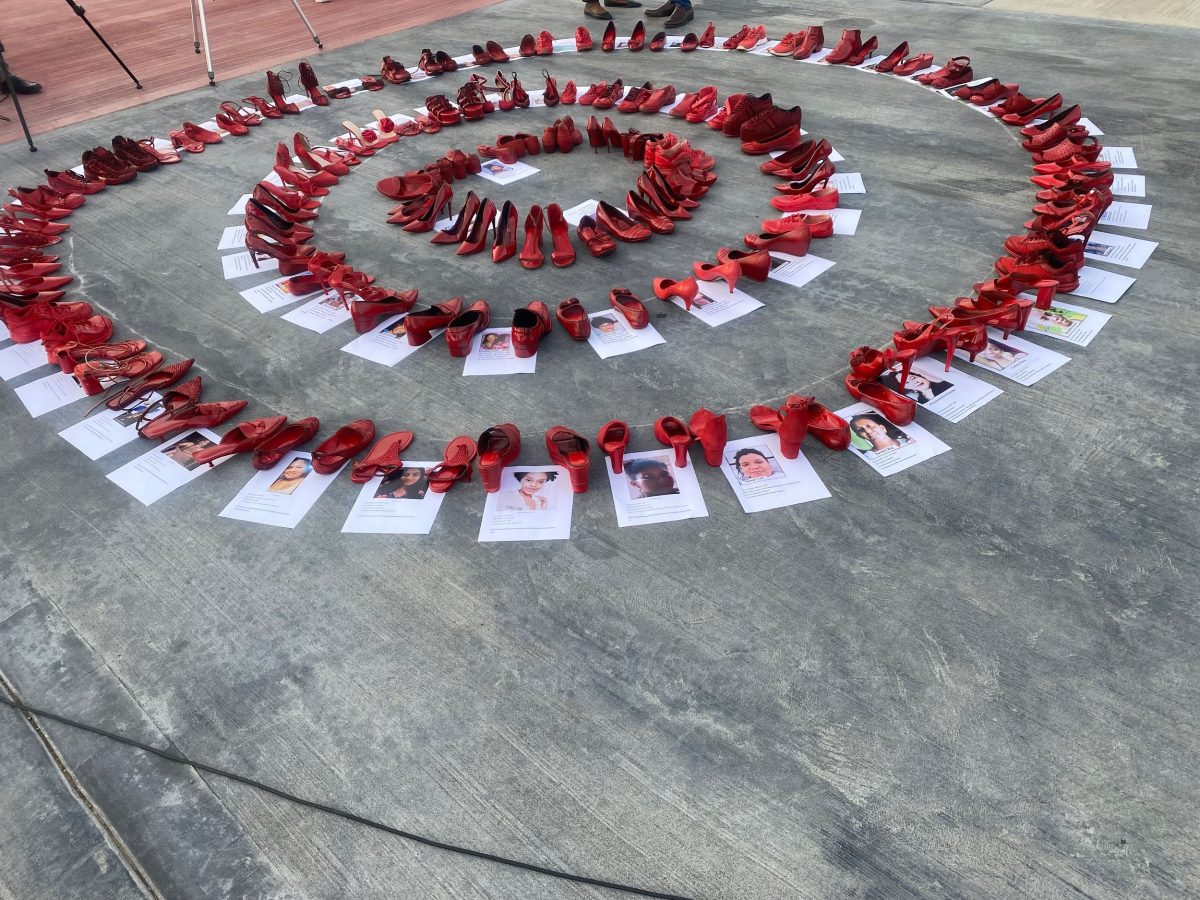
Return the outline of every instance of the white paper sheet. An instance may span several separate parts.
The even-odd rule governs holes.
[[[729,441],[724,448],[721,469],[746,513],[759,512],[830,497],[830,493],[802,452],[796,459],[786,459],[781,455],[779,437],[775,433]]]
[[[297,93],[284,97],[285,103],[295,104],[301,112],[309,109],[316,108],[316,106],[306,94]]]
[[[271,469],[257,472],[220,513],[220,517],[285,528],[295,528],[345,466],[340,467],[337,472],[328,475],[317,473],[312,469],[310,452],[289,452]]]
[[[824,59],[833,52],[834,47],[826,47],[814,53],[805,59],[801,60],[801,62],[814,64],[824,64]]]
[[[700,289],[688,312],[710,326],[715,327],[736,319],[764,306],[761,302],[742,291],[740,287],[730,293],[724,281],[699,282]],[[679,297],[672,297],[670,301],[680,308],[686,308],[684,303]],[[745,279],[738,279],[741,284]]]
[[[536,355],[526,358],[517,358],[512,346],[511,327],[485,329],[473,338],[471,351],[465,359],[463,372],[463,376],[522,374],[535,373]]]
[[[801,257],[779,252],[771,251],[771,267],[768,277],[773,280],[779,281],[797,287],[802,287],[833,266],[835,262],[811,254]]]
[[[862,213],[861,209],[839,208],[827,211],[832,218],[834,235],[855,235]]]
[[[519,160],[511,164],[507,164],[495,159],[486,159],[481,161],[481,172],[477,173],[477,176],[499,185],[506,185],[538,173],[540,170]]]
[[[768,56],[771,49],[778,45],[782,41],[775,39],[768,39],[749,52],[754,55],[764,56]]]
[[[501,491],[487,494],[478,538],[478,542],[536,541],[541,540],[566,540],[570,538],[573,495],[568,470],[557,466],[513,466],[502,469],[500,480]]]
[[[1138,167],[1133,147],[1120,147],[1104,146],[1099,155],[1099,161],[1110,162],[1112,169],[1137,169]]]
[[[836,188],[840,194],[865,194],[866,190],[861,173],[837,173],[829,178],[829,186]]]
[[[903,393],[899,389],[900,365],[895,366],[881,376],[879,380],[886,387],[916,401],[919,407],[926,409],[952,422],[958,422],[1003,393],[1001,389],[953,367],[947,372],[944,365],[930,359],[923,358],[914,361]]]
[[[260,180],[270,183],[277,187],[284,188],[285,186],[282,177],[276,172],[273,170],[263,176]]]
[[[1089,266],[1083,266],[1079,271],[1079,286],[1073,291],[1067,292],[1073,295],[1108,303],[1116,303],[1137,280],[1131,277]]]
[[[217,247],[218,251],[245,250],[245,245],[246,229],[245,225],[227,226],[223,231],[221,239]]]
[[[59,371],[42,378],[17,387],[14,392],[22,402],[31,416],[35,418],[79,400],[87,396],[81,386],[71,375]]]
[[[1109,314],[1061,302],[1056,299],[1048,310],[1032,309],[1025,331],[1050,336],[1080,346],[1088,346],[1099,331],[1113,317]],[[1020,296],[1034,299],[1034,294],[1023,294]]]
[[[675,467],[673,451],[665,450],[625,453],[623,471],[614,475],[609,464],[604,465],[614,500],[619,528],[708,516],[708,512],[696,478],[694,465],[690,463],[683,469]]]
[[[852,440],[849,451],[863,460],[882,476],[890,476],[948,451],[950,447],[914,421],[902,427],[892,424],[882,413],[865,403],[857,403],[836,412],[850,423]]]
[[[1145,197],[1146,185],[1146,176],[1124,172],[1116,172],[1114,176],[1114,181],[1111,187],[1112,193],[1119,196]]]
[[[0,321],[0,341],[7,341],[11,336],[10,331],[2,321]]]
[[[653,346],[665,344],[665,340],[652,324],[640,329],[633,329],[622,314],[613,309],[589,314],[592,325],[592,330],[588,338],[588,342],[601,358],[605,359],[634,352]]]
[[[1097,222],[1101,225],[1145,230],[1149,227],[1152,205],[1133,203],[1122,201],[1113,201]]]
[[[428,490],[427,472],[437,464],[432,461],[416,461],[404,460],[404,468],[388,477],[377,476],[364,484],[342,528],[343,533],[429,534],[446,495]]]
[[[291,289],[293,276],[285,276],[238,292],[242,297],[261,313],[265,313],[319,295],[321,291],[314,291],[297,295]]]
[[[595,199],[588,199],[564,211],[563,215],[565,220],[572,225],[577,227],[584,216],[595,216],[599,201]]]
[[[245,214],[248,201],[251,199],[252,195],[248,193],[241,196],[237,202],[228,210],[227,215],[234,216],[232,215],[242,216]]]
[[[972,364],[1027,386],[1034,384],[1070,361],[1069,357],[1025,340],[1013,334],[1006,339],[1001,331],[988,327],[988,346],[977,355]],[[954,355],[969,362],[969,355],[959,348]]]
[[[28,343],[19,343],[0,349],[0,377],[7,381],[15,378],[49,364],[44,346],[39,340]]]
[[[338,325],[351,320],[351,312],[343,303],[335,291],[331,291],[285,314],[281,318],[295,324],[317,333],[325,333]]]
[[[239,252],[220,257],[224,279],[228,280],[277,272],[279,268],[279,260],[270,257],[261,259],[255,264],[249,252]]]
[[[1156,242],[1143,240],[1126,236],[1097,231],[1093,231],[1087,242],[1084,255],[1088,258],[1137,269],[1141,269],[1159,244]]]
[[[372,331],[361,335],[343,347],[343,351],[386,366],[393,366],[425,346],[433,344],[442,346],[442,342],[436,340],[445,329],[436,329],[430,332],[431,338],[426,344],[415,346],[408,343],[403,322],[408,314],[399,314],[385,320]]]
[[[156,445],[139,457],[107,475],[112,481],[145,505],[150,505],[185,484],[209,471],[210,465],[196,463],[190,454],[218,443],[221,438],[209,429],[198,429],[177,436],[162,444]],[[218,467],[231,457],[222,457],[213,464]]]
[[[863,63],[856,66],[850,67],[858,70],[869,71],[873,72],[874,66],[886,59],[887,54],[879,54],[868,57]]]
[[[159,394],[151,392],[145,400],[136,401],[120,410],[105,409],[59,432],[59,436],[81,451],[91,460],[98,459],[115,449],[137,439],[136,423],[139,415],[160,398]]]

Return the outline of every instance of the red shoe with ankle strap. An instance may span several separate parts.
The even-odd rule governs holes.
[[[900,351],[913,350],[919,358],[940,349],[946,351],[945,370],[949,371],[956,349],[963,349],[973,362],[976,354],[986,347],[988,339],[985,326],[957,321],[948,316],[926,323],[905,321],[901,329],[893,334],[893,343]]]
[[[334,474],[351,459],[367,447],[374,439],[376,430],[373,421],[369,419],[358,419],[340,428],[312,451],[312,469],[319,474]]]
[[[121,360],[93,359],[76,365],[74,369],[74,377],[88,396],[102,393],[105,387],[100,383],[100,379],[123,378],[134,379],[144,377],[160,367],[165,359],[159,351],[147,351]]]
[[[512,423],[505,423],[488,428],[482,433],[477,441],[478,465],[484,490],[489,493],[494,493],[500,490],[502,469],[516,461],[520,453],[521,441],[519,429]]]
[[[544,214],[540,205],[535,204],[530,210],[525,219],[524,230],[525,235],[523,245],[518,257],[521,266],[528,269],[540,268],[544,261],[544,255],[542,247],[542,237],[544,225]]]
[[[248,401],[237,400],[188,404],[164,413],[151,420],[138,432],[140,437],[148,439],[163,439],[177,433],[202,428],[212,428],[220,425],[233,418],[248,405]]]
[[[686,468],[688,464],[688,449],[695,439],[686,425],[678,418],[671,416],[666,416],[658,418],[654,424],[654,433],[657,440],[674,451],[674,460],[676,468]]]
[[[556,318],[562,327],[573,340],[580,341],[586,340],[590,335],[592,330],[590,318],[580,302],[577,298],[567,298],[560,302],[556,311]]]
[[[849,359],[852,374],[861,380],[876,380],[895,365],[901,365],[901,372],[899,380],[899,389],[903,392],[913,361],[917,355],[914,349],[895,351],[890,348],[879,349],[867,346],[861,346],[850,352]]]
[[[719,467],[723,460],[724,447],[727,441],[727,426],[726,417],[701,407],[690,418],[687,428],[701,445],[706,463],[712,467]]]
[[[749,412],[750,421],[759,429],[780,433],[781,453],[787,458],[795,458],[799,455],[800,444],[805,436],[811,435],[829,448],[838,451],[847,449],[851,441],[849,425],[846,421],[810,396],[790,395],[783,406],[778,409],[761,405],[752,406]]]
[[[211,467],[217,459],[242,453],[252,452],[282,429],[286,423],[286,416],[275,416],[252,420],[235,426],[223,435],[216,445],[204,448],[192,454],[193,460],[199,464],[208,463]]]
[[[445,337],[450,355],[454,357],[466,357],[471,349],[474,336],[488,327],[490,320],[490,308],[485,300],[477,300],[446,325]]]
[[[546,304],[541,301],[534,301],[514,312],[512,322],[512,344],[515,356],[519,358],[530,358],[536,354],[540,340],[552,330],[552,317]]]
[[[546,431],[545,440],[549,457],[553,463],[566,468],[569,474],[573,492],[582,494],[588,490],[590,459],[588,455],[590,448],[589,442],[581,435],[563,426],[553,426]]]
[[[917,76],[916,80],[920,83],[935,89],[943,89],[964,83],[973,79],[973,70],[970,63],[970,58],[965,55],[953,58],[941,68],[924,75]]]

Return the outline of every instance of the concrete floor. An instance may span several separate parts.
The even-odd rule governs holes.
[[[576,872],[700,898],[1144,898],[1200,896],[1195,750],[1198,745],[1196,392],[1196,127],[1192,103],[1192,32],[931,4],[864,0],[851,15],[831,3],[759,5],[773,33],[811,22],[881,31],[881,42],[972,55],[978,69],[1081,102],[1114,145],[1134,145],[1147,183],[1158,250],[1095,343],[1037,387],[1016,386],[959,425],[922,419],[953,451],[887,480],[848,455],[806,450],[835,499],[747,517],[715,471],[700,471],[709,519],[618,530],[606,489],[577,498],[571,542],[485,546],[475,542],[482,497],[475,484],[452,492],[429,539],[339,535],[356,488],[341,477],[294,532],[249,526],[215,516],[248,477],[245,463],[231,463],[147,509],[103,479],[141,447],[92,463],[53,434],[79,417],[78,405],[32,423],[10,390],[0,391],[0,674],[26,700],[437,838]],[[635,446],[649,449],[652,418],[706,406],[736,409],[798,389],[840,406],[846,353],[979,279],[1028,211],[1027,158],[1009,131],[969,110],[893,80],[740,55],[590,55],[551,60],[556,76],[765,88],[804,105],[807,129],[829,137],[869,186],[860,234],[820,246],[838,265],[799,294],[779,284],[757,291],[769,308],[714,332],[674,311],[654,310],[668,346],[605,363],[553,334],[531,378],[460,380],[460,364],[429,350],[390,372],[339,352],[347,332],[318,336],[254,312],[219,277],[214,249],[229,206],[268,165],[281,125],[96,198],[74,217],[68,242],[82,294],[134,333],[178,355],[196,355],[211,397],[253,396],[252,413],[316,414],[331,424],[369,413],[385,428],[414,427],[414,455],[435,455],[445,438],[512,418],[531,437],[524,461],[543,462],[539,431],[560,421],[590,432],[614,414],[636,423]],[[14,712],[0,711],[0,898],[594,898],[616,896],[412,845],[46,722],[61,768]],[[501,310],[576,293],[595,309],[615,282],[648,294],[651,275],[677,272],[704,249],[734,242],[764,214],[766,185],[734,147],[697,128],[697,142],[720,157],[722,180],[684,236],[623,250],[615,260],[535,273],[426,252],[422,241],[381,227],[375,177],[495,135],[491,121],[410,143],[338,188],[319,221],[318,238],[396,286],[419,285],[424,296],[487,296]],[[261,87],[250,77],[46,134],[36,157],[12,143],[0,149],[5,183],[27,183],[114,134],[154,131]],[[509,0],[490,12],[326,54],[322,69],[364,70],[386,52],[412,60],[423,46],[461,48],[495,35],[510,43],[535,23],[567,36],[578,7]],[[619,160],[543,156],[545,174],[513,187],[513,200],[576,202],[629,181]],[[425,93],[411,87],[304,114],[300,128],[328,136],[342,117],[419,104]],[[724,0],[702,13],[736,25],[743,5]],[[731,413],[732,435],[752,433],[740,413]]]

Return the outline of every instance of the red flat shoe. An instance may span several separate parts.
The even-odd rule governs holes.
[[[617,287],[612,289],[609,296],[612,307],[623,315],[633,329],[641,329],[649,326],[649,315],[644,303],[626,288]]]
[[[610,21],[606,26],[602,36],[601,48],[602,52],[611,52],[615,49],[616,33],[615,21]]]
[[[596,221],[590,216],[583,216],[577,227],[577,234],[592,255],[596,257],[607,255],[616,249],[616,243],[608,233],[598,228]]]
[[[899,77],[908,77],[914,74],[930,67],[933,63],[934,59],[932,53],[922,53],[911,57],[895,65],[890,74]]]
[[[627,423],[621,420],[611,420],[603,425],[600,429],[597,436],[598,445],[602,452],[609,457],[613,474],[621,474],[623,465],[623,455],[630,442],[630,431]]]
[[[195,452],[192,459],[199,464],[208,463],[211,467],[217,459],[224,457],[253,451],[264,442],[275,435],[285,426],[286,416],[276,416],[257,419],[239,424],[222,436],[218,444]]]
[[[202,428],[211,428],[219,426],[235,416],[245,408],[249,401],[243,400],[200,403],[192,403],[170,410],[152,419],[138,432],[140,437],[148,439],[163,439],[177,433]]]
[[[388,434],[381,438],[362,460],[354,463],[352,467],[351,482],[365,484],[377,475],[390,475],[404,466],[400,455],[412,444],[414,434],[410,431],[399,431]]]
[[[514,423],[506,423],[488,428],[480,435],[477,445],[479,460],[478,465],[484,490],[489,493],[494,493],[500,490],[502,469],[515,461],[519,455],[521,444],[520,431]]]
[[[658,418],[654,425],[654,432],[656,439],[666,446],[673,448],[675,456],[675,467],[680,468],[686,468],[688,464],[688,449],[695,439],[693,435],[688,428],[680,419],[670,416]]]
[[[469,354],[474,336],[488,327],[490,320],[490,310],[486,301],[479,299],[447,324],[445,334],[446,341],[451,357],[464,357]]]
[[[912,422],[915,417],[916,403],[913,399],[895,392],[876,381],[864,381],[849,373],[845,377],[845,385],[852,398],[865,402],[879,410],[892,423],[901,427]]]
[[[588,454],[590,447],[589,442],[579,434],[563,426],[553,426],[544,434],[548,453],[552,462],[567,469],[569,473],[573,491],[577,493],[587,492],[590,466],[590,460]]]
[[[420,346],[429,341],[434,330],[445,327],[461,313],[463,298],[457,297],[423,309],[410,312],[405,319],[407,341],[413,346]]]
[[[736,262],[740,267],[741,275],[758,282],[763,282],[767,279],[771,266],[769,253],[765,250],[735,250],[728,248],[720,248],[717,252],[717,256],[720,263]]]
[[[371,419],[359,419],[339,428],[335,433],[318,445],[312,452],[312,469],[319,474],[334,474],[347,462],[363,450],[375,439],[375,426]]]
[[[591,325],[590,318],[580,302],[577,298],[568,298],[561,301],[556,311],[556,317],[559,323],[572,339],[579,341],[587,340],[591,333]]]
[[[722,262],[718,264],[696,261],[693,265],[693,272],[696,278],[701,281],[711,282],[719,280],[724,280],[729,290],[734,291],[741,274],[741,266],[735,261]]]
[[[443,460],[427,472],[427,479],[430,489],[435,493],[446,493],[460,480],[472,480],[473,470],[472,465],[477,453],[477,445],[469,436],[461,435],[449,441],[444,452]]]
[[[666,301],[673,297],[679,297],[683,302],[686,310],[690,310],[692,303],[699,291],[698,285],[694,275],[678,281],[671,279],[657,277],[653,279],[653,289],[655,296],[662,300]]]
[[[725,416],[702,407],[691,416],[687,428],[701,445],[706,463],[712,467],[719,467],[723,460],[723,454],[727,439],[727,424]]]
[[[536,354],[540,340],[551,331],[553,321],[548,307],[541,301],[533,301],[526,306],[515,311],[512,320],[512,345],[515,357],[528,359]]]
[[[765,232],[753,235],[748,234],[744,236],[744,243],[752,250],[784,253],[794,256],[806,256],[809,250],[811,238],[809,226],[801,224],[789,231],[781,233]]]
[[[490,56],[492,61],[496,63],[501,63],[510,61],[510,57],[498,43],[493,40],[486,41],[485,48]]]
[[[253,453],[251,463],[253,468],[260,470],[270,469],[279,462],[286,453],[306,443],[315,436],[319,428],[319,420],[314,417],[308,417],[287,425],[258,446]]]
[[[528,58],[536,55],[537,51],[537,41],[533,35],[527,33],[521,39],[519,43],[519,56],[523,58]]]

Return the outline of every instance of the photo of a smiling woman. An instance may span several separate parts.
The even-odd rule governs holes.
[[[947,379],[913,369],[910,373],[902,392],[899,387],[899,373],[895,370],[890,370],[882,375],[879,380],[885,386],[894,391],[910,398],[922,405],[927,404],[942,394],[952,389],[955,385]]]
[[[404,467],[384,477],[374,495],[374,499],[413,500],[419,500],[425,498],[428,488],[428,484],[424,470],[418,467]]]
[[[553,509],[555,505],[554,495],[555,487],[553,483],[557,478],[557,472],[527,472],[520,471],[512,473],[518,487],[497,493],[496,511],[545,511]]]
[[[866,458],[870,459],[879,454],[909,445],[914,442],[906,433],[877,413],[863,413],[852,417],[849,422],[853,437],[853,445],[862,452]]]
[[[289,462],[278,477],[266,490],[271,493],[289,495],[295,492],[311,470],[311,463],[304,458],[296,457]]]
[[[767,479],[781,473],[774,468],[767,452],[761,449],[753,447],[745,447],[736,452],[730,464],[741,481],[750,481]]]

